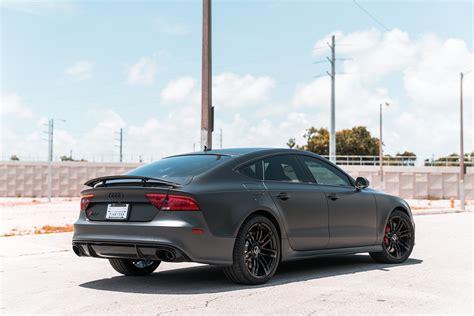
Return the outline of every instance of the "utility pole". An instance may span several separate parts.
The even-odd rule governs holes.
[[[382,123],[383,113],[382,108],[383,110],[383,105],[381,102],[380,107],[380,111],[379,116],[380,120],[379,133],[379,155],[380,175],[380,179],[382,187],[382,190],[385,190],[385,183],[383,165],[383,143],[382,130],[383,132]],[[389,103],[385,102],[385,106],[389,106]]]
[[[51,202],[52,190],[52,169],[53,151],[54,123],[54,119],[50,118],[48,124],[48,174],[47,178],[48,184],[48,202]]]
[[[114,140],[119,142],[119,144],[114,146],[119,148],[119,162],[123,162],[123,128],[120,128],[119,133],[118,131],[119,137],[120,138]]]
[[[120,128],[120,137],[119,142],[120,140],[119,149],[119,157],[121,163],[123,160],[123,128]]]
[[[463,211],[465,210],[464,177],[464,146],[463,123],[463,81],[464,75],[462,71],[460,74],[460,171],[459,190],[459,194],[461,210]]]
[[[202,84],[201,107],[201,147],[204,151],[205,149],[209,150],[212,149],[212,137],[214,117],[214,108],[212,105],[212,37],[211,26],[212,22],[211,9],[211,0],[203,0],[203,22],[202,53]]]
[[[330,127],[329,148],[329,157],[331,162],[336,163],[336,142],[335,119],[335,79],[336,71],[335,66],[336,62],[335,53],[335,36],[333,35],[331,44],[327,43],[331,50],[331,58],[327,57],[327,58],[331,64],[331,73],[327,72],[331,79],[331,118]]]

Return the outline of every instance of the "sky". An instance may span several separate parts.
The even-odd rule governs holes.
[[[383,127],[385,152],[393,155],[408,149],[424,159],[459,152],[459,92],[460,72],[467,72],[464,81],[465,151],[473,152],[473,73],[468,73],[473,67],[473,3],[469,1],[261,1],[213,1],[213,104],[215,108],[214,148],[219,148],[222,129],[222,147],[285,147],[289,138],[295,138],[298,144],[303,144],[304,131],[311,126],[328,128],[330,120],[330,80],[326,73],[331,68],[326,58],[330,53],[327,43],[333,34],[336,38],[336,130],[366,125],[376,138],[379,132],[379,105],[386,102]],[[72,152],[73,158],[94,161],[118,161],[118,132],[122,127],[124,138],[124,161],[149,161],[199,148],[200,134],[201,1],[20,1],[0,0],[1,49],[0,73],[1,159],[8,159],[14,153],[22,159],[47,159],[46,123],[50,117],[55,119],[54,142],[54,159]]]

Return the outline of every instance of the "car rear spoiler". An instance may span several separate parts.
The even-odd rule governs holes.
[[[105,176],[92,179],[83,184],[90,187],[94,187],[101,182],[102,185],[106,185],[107,181],[118,180],[140,180],[144,187],[145,186],[152,183],[176,187],[180,184],[169,181],[156,178],[142,176],[126,175],[115,175],[113,176]]]

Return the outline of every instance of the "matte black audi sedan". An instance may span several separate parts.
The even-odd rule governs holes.
[[[224,272],[231,281],[246,284],[262,284],[273,276],[280,262],[323,255],[369,252],[375,261],[385,263],[401,263],[411,255],[415,239],[414,224],[410,208],[404,200],[368,188],[369,182],[364,178],[353,179],[336,165],[313,153],[288,149],[246,149],[240,148],[191,153],[168,157],[133,170],[123,175],[101,177],[84,183],[91,188],[82,192],[80,216],[74,225],[73,250],[79,256],[88,256],[108,259],[115,270],[125,275],[146,275],[152,273],[162,261],[173,262],[190,261],[224,266]]]

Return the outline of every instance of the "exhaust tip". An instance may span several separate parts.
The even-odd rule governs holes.
[[[156,256],[161,260],[170,262],[175,260],[176,258],[174,251],[166,249],[159,249],[158,251],[157,249]]]
[[[74,252],[77,256],[82,256],[82,252],[80,248],[76,245],[73,245],[72,248]]]

